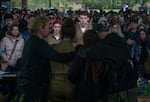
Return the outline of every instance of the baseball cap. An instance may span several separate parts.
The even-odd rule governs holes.
[[[106,27],[101,24],[97,24],[92,28],[96,31],[103,32],[107,32],[108,31],[107,27]]]

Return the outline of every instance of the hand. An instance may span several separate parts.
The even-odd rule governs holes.
[[[78,52],[82,47],[83,49],[83,45],[80,44],[75,46],[75,50]]]
[[[133,69],[134,69],[134,65],[132,60],[130,59],[128,59],[128,61]]]
[[[134,42],[134,40],[130,39],[128,39],[127,42],[128,45],[132,45]]]

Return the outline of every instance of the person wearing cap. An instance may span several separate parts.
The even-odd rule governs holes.
[[[92,29],[92,25],[90,24],[90,20],[88,11],[80,11],[78,19],[79,22],[77,22],[76,27],[76,35],[74,41],[74,45],[82,44],[83,46],[83,40],[84,32],[88,30]]]
[[[84,51],[84,55],[86,60],[87,58],[90,62],[95,61],[99,62],[100,61],[104,61],[108,66],[107,71],[105,68],[104,70],[106,70],[106,74],[103,80],[97,80],[99,84],[99,88],[96,88],[96,92],[98,89],[100,93],[98,97],[99,97],[99,100],[95,100],[91,98],[93,97],[93,93],[91,96],[86,96],[87,94],[85,96],[86,99],[87,97],[93,100],[88,102],[99,102],[101,99],[101,102],[137,102],[137,85],[136,81],[137,77],[136,76],[136,72],[134,68],[133,67],[132,60],[131,62],[129,50],[125,42],[118,34],[113,32],[109,34],[107,30],[103,25],[99,24],[94,28],[98,34],[100,41],[99,41],[95,44],[88,50]],[[82,59],[78,60],[74,60],[77,61],[72,64],[77,67],[73,67],[75,70],[72,71],[72,73],[76,73],[75,72],[79,74],[81,73],[80,71],[76,72],[78,67],[83,67],[83,63],[85,62],[81,62]],[[70,74],[68,75],[72,76],[74,77],[71,79],[73,82],[73,78],[78,78],[77,74]],[[99,76],[101,75],[98,70],[97,73],[98,78],[103,78]],[[102,71],[103,69],[103,67],[101,66],[100,67]],[[88,78],[90,78],[90,74],[89,76],[85,76]],[[95,91],[94,88],[91,93]],[[86,92],[90,92],[89,90],[86,90]],[[91,85],[90,82],[89,80],[89,85]],[[80,102],[84,102],[82,101],[77,101]],[[80,93],[83,94],[83,93],[84,92]],[[79,69],[82,70],[84,69]],[[87,87],[82,87],[85,88]]]
[[[104,26],[102,24],[98,24],[93,27],[93,28],[97,33],[100,39],[106,38],[105,37],[108,33],[108,29]]]
[[[125,42],[118,34],[114,32],[108,33],[108,32],[103,25],[100,24],[96,26],[95,29],[97,32],[100,39],[101,39],[99,43],[98,43],[87,53],[88,57],[89,57],[93,59],[100,59],[107,60],[108,62],[112,61],[112,63],[110,63],[108,70],[106,82],[106,87],[103,89],[108,92],[106,96],[107,102],[120,102],[119,100],[123,100],[121,102],[137,102],[137,84],[136,82],[137,78],[137,74],[134,68],[133,69],[133,64],[131,59],[129,49]]]
[[[61,39],[61,28],[63,23],[62,20],[56,20],[53,25],[53,32],[51,35],[50,33],[47,39],[48,43],[48,44],[52,45],[60,43]]]
[[[52,61],[50,62],[51,68],[51,75],[52,77],[50,81],[50,102],[75,102],[74,97],[75,97],[74,92],[74,85],[71,84],[67,78],[68,70],[68,69],[72,62],[72,60],[68,60],[70,61],[60,62]],[[75,49],[72,43],[72,39],[73,39],[76,32],[75,24],[73,20],[70,18],[66,18],[63,25],[62,24],[61,30],[62,38],[60,43],[53,45],[53,50],[54,48],[57,52],[62,53],[73,51],[75,50]]]
[[[105,25],[103,26],[108,27],[108,22],[105,16],[102,14],[102,17],[101,15],[97,23],[100,24]]]

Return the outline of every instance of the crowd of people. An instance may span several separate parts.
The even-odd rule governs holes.
[[[16,102],[137,102],[138,91],[137,90],[137,81],[142,81],[146,79],[148,80],[148,76],[145,70],[145,62],[148,60],[150,48],[150,15],[143,11],[140,12],[131,10],[115,12],[111,11],[110,12],[84,11],[81,10],[75,11],[68,10],[67,14],[63,13],[56,9],[52,10],[43,10],[41,9],[34,11],[24,9],[22,10],[15,8],[11,10],[11,14],[5,13],[7,12],[1,8],[0,21],[1,26],[0,31],[0,40],[1,60],[1,71],[12,72],[16,74],[16,83],[10,84],[2,83],[0,88],[4,98],[5,98],[4,102],[11,102],[13,99]],[[7,66],[3,67],[3,63],[7,63]],[[13,92],[14,94],[9,94]]]

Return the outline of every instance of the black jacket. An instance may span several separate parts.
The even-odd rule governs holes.
[[[45,83],[48,83],[50,78],[50,74],[51,70],[49,62],[51,60],[59,61],[60,62],[70,60],[75,57],[75,52],[66,53],[62,54],[60,54],[54,51],[51,46],[49,46],[47,42],[44,41],[44,40],[37,37],[33,35],[28,39],[28,41],[26,43],[23,51],[21,67],[17,75],[19,81],[23,82],[24,83],[19,83],[20,86],[27,86],[32,84],[41,85]],[[24,80],[25,81],[20,81],[22,80]]]
[[[109,34],[100,42],[93,47],[88,53],[88,57],[92,58],[93,59],[103,59],[109,62],[112,62],[109,67],[108,74],[107,85],[107,89],[108,93],[110,93],[127,90],[127,89],[134,88],[136,87],[136,83],[137,75],[134,69],[133,67],[132,69],[130,62],[129,63],[130,55],[129,50],[126,44],[123,39],[118,36],[118,35],[114,33],[110,33],[112,34]]]
[[[78,102],[82,102],[83,100],[82,101],[83,97],[88,102],[97,102],[97,99],[101,98],[103,99],[107,93],[112,93],[126,90],[131,88],[135,88],[136,86],[136,73],[134,69],[130,67],[132,66],[131,65],[128,61],[130,58],[130,54],[127,46],[123,39],[121,38],[116,34],[112,34],[114,33],[110,34],[104,39],[100,41],[95,45],[92,48],[88,49],[85,48],[81,50],[79,54],[76,57],[73,63],[69,69],[68,73],[68,77],[71,82],[76,84],[77,88],[76,90],[77,94]],[[106,77],[100,80],[98,84],[93,83],[93,81],[92,81],[87,84],[85,80],[84,79],[85,65],[88,59],[92,60],[90,61],[98,60],[100,61],[101,60],[107,63],[109,66],[108,72]]]

